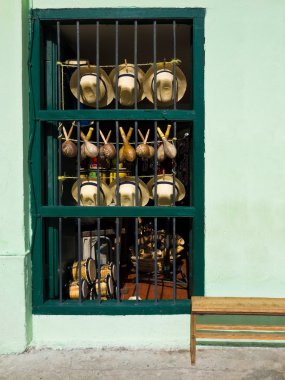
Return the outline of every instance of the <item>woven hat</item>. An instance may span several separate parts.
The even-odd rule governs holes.
[[[118,92],[119,100],[118,98],[119,103],[125,106],[132,106],[135,101],[135,66],[132,64],[122,64],[118,66]],[[138,102],[144,99],[145,95],[143,89],[143,82],[145,74],[138,66],[137,69],[137,100]],[[116,67],[111,72],[109,76],[115,92],[116,80]]]
[[[80,179],[80,206],[94,206],[98,204],[103,205],[109,205],[112,200],[112,195],[110,189],[104,181],[100,180],[100,192],[99,203],[97,197],[97,180],[93,179],[92,180],[88,179]],[[73,185],[71,190],[73,198],[78,202],[78,185],[77,180]]]
[[[172,204],[173,200],[173,174],[163,174],[157,176],[157,187],[158,205],[163,206],[168,206]],[[185,196],[185,188],[183,184],[179,179],[175,177],[175,189],[176,201],[181,201]],[[154,177],[148,182],[147,186],[150,194],[150,198],[153,199],[154,195],[155,188]]]
[[[157,74],[156,78],[157,94],[157,101],[158,105],[163,106],[168,106],[173,104],[174,98],[173,90],[175,85],[174,80],[174,64],[169,62],[159,63],[156,66]],[[145,75],[144,80],[143,86],[145,95],[149,101],[154,102],[154,64],[149,69]],[[187,84],[186,78],[184,74],[180,68],[176,65],[176,101],[179,101],[184,95],[186,90]]]
[[[71,77],[70,82],[70,88],[73,95],[77,98],[77,80],[79,74],[80,76],[80,102],[88,106],[96,108],[96,88],[98,80],[97,79],[97,70],[96,66],[91,65],[89,66],[82,66],[74,71]],[[114,98],[114,94],[112,85],[108,76],[106,72],[101,68],[99,68],[99,108],[104,107],[110,104]]]
[[[135,206],[136,201],[135,198],[136,178],[132,176],[128,176],[119,179],[119,184],[120,206]],[[138,206],[144,206],[148,203],[149,199],[149,193],[148,189],[146,185],[143,181],[139,179],[138,182]],[[110,185],[110,189],[112,193],[114,201],[116,199],[116,186],[117,184],[115,179]]]

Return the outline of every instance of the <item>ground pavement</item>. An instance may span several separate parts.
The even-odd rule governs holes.
[[[59,379],[70,380],[112,379],[119,380],[161,379],[165,380],[194,379],[213,380],[217,379],[242,380],[285,380],[285,348],[209,347],[198,347],[197,354],[197,362],[195,366],[190,366],[189,351],[183,351],[103,350],[84,349],[80,350],[57,350],[43,349],[39,350],[31,349],[22,354],[14,355],[0,355],[0,379],[23,380],[55,380]]]

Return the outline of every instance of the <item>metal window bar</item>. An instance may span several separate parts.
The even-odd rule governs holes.
[[[156,66],[157,58],[157,24],[156,19],[153,23],[153,51],[154,73],[154,83],[153,81],[154,86],[153,90],[154,102],[154,109],[157,109],[157,64]],[[157,164],[158,162],[157,157],[158,150],[157,129],[157,120],[154,123],[154,147],[155,151],[154,162],[154,205],[156,206],[158,205],[157,192]],[[158,300],[158,272],[157,267],[158,263],[157,256],[157,216],[154,219],[154,246],[155,266],[154,271],[155,277],[155,281],[154,298],[156,304]]]
[[[99,21],[96,21],[96,79],[97,83],[96,88],[96,109],[99,110],[99,90],[100,76],[99,72],[100,56],[100,25]],[[100,249],[101,243],[100,238],[101,220],[98,216],[97,221],[97,249],[96,253],[97,261],[97,265],[98,287],[98,297],[99,305],[101,302],[101,258]],[[98,154],[97,161],[97,169],[96,173],[97,181],[97,206],[100,206],[101,193],[100,188],[100,154]],[[96,123],[96,134],[98,153],[100,149],[100,133],[99,131],[100,127],[100,123],[98,120]],[[96,283],[95,286],[96,288]]]
[[[118,304],[120,301],[120,242],[119,238],[120,222],[120,218],[116,217],[116,222],[115,220],[116,228],[116,265],[117,277],[116,297]],[[115,83],[115,95],[116,93],[115,105],[116,111],[118,108],[118,92],[119,62],[118,63],[119,57],[119,23],[116,19],[115,26],[115,68],[116,72],[115,77],[116,78]],[[116,121],[116,150],[117,154],[116,165],[116,206],[119,206],[120,202],[119,188],[120,184],[119,173],[119,123],[120,122]]]
[[[63,271],[62,264],[62,218],[59,218],[58,223],[58,229],[59,233],[58,244],[59,266],[59,300],[61,304],[63,300],[63,284],[62,275]],[[59,133],[58,144],[58,175],[61,176],[62,174],[62,141],[60,136],[62,135],[62,126],[58,128]],[[58,109],[61,110],[62,106],[61,80],[61,68],[58,64],[57,69],[57,81],[58,103]],[[61,50],[60,29],[60,23],[61,22],[57,21],[57,61],[61,61]],[[61,205],[62,189],[60,182],[58,180],[58,204]]]
[[[172,240],[173,238],[172,247],[173,265],[172,269],[173,275],[173,303],[175,303],[177,294],[176,283],[177,278],[176,277],[176,219],[175,216],[172,220]],[[176,84],[177,86],[176,69],[176,65],[174,62],[173,67],[173,74],[174,78],[173,83],[173,97],[174,101],[173,104],[173,108],[176,109],[177,95],[177,89]],[[175,186],[176,172],[176,159],[174,159],[172,163],[173,181],[173,206],[175,206],[176,200],[176,190]],[[174,19],[173,24],[173,58],[176,59],[177,52],[176,45],[177,44],[176,39],[176,22]],[[177,127],[176,120],[173,124],[173,143],[176,147],[176,131]]]
[[[134,67],[135,71],[134,84],[135,93],[134,91],[134,108],[137,109],[138,97],[137,85],[138,81],[138,67],[137,63],[138,51],[138,46],[137,42],[138,38],[138,23],[136,19],[134,22]],[[136,286],[135,291],[136,303],[138,303],[139,295],[139,261],[138,257],[139,253],[138,242],[138,218],[135,218],[135,245],[136,267]],[[138,196],[138,157],[136,157],[135,168],[135,204],[137,207],[139,203]],[[136,120],[134,124],[135,128],[135,146],[137,149],[138,143],[138,123]]]
[[[81,259],[82,255],[81,248],[81,220],[80,216],[77,220],[77,243],[78,265],[78,272],[79,294],[79,303],[83,302],[82,301],[82,287],[81,264]],[[81,130],[80,126],[80,122],[77,122],[77,174],[78,206],[80,206],[80,189],[81,191],[80,174],[81,153],[80,144],[80,134]],[[80,71],[80,25],[79,21],[76,21],[76,40],[77,62],[77,66],[78,74]],[[77,109],[80,110],[80,74],[77,77]]]

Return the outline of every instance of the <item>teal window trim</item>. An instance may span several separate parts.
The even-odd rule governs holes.
[[[37,9],[33,10],[31,15],[32,27],[30,50],[31,57],[29,62],[30,72],[30,136],[29,157],[31,189],[32,237],[33,279],[33,314],[98,314],[115,315],[138,314],[186,314],[190,313],[191,300],[164,300],[157,303],[150,301],[143,301],[137,305],[130,301],[123,301],[118,304],[112,301],[99,304],[94,301],[85,301],[81,304],[68,300],[61,303],[55,300],[45,300],[43,275],[44,271],[43,256],[43,218],[61,217],[92,216],[158,216],[188,217],[192,219],[192,232],[191,236],[193,263],[192,283],[193,295],[204,295],[204,24],[205,10],[200,8],[94,8],[90,9]],[[194,89],[193,110],[100,110],[60,111],[48,109],[43,111],[40,106],[41,82],[40,70],[42,50],[40,34],[42,22],[56,20],[96,20],[145,20],[182,20],[193,22],[193,83]],[[70,120],[86,120],[86,119],[109,120],[148,120],[193,121],[193,180],[192,190],[194,207],[149,208],[132,207],[111,209],[100,207],[95,209],[53,205],[53,199],[49,199],[49,206],[42,206],[41,202],[43,189],[41,181],[42,151],[41,122],[45,121]],[[51,229],[49,237],[56,239]],[[50,277],[57,275],[51,270]]]

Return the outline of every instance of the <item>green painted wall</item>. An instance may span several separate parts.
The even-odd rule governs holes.
[[[285,5],[283,0],[270,1],[266,0],[178,0],[174,3],[169,0],[157,0],[155,7],[206,7],[205,34],[205,181],[205,213],[205,286],[207,295],[252,296],[285,297],[285,268],[285,162],[284,158],[285,86],[285,31],[284,27]],[[10,271],[13,264],[6,266],[8,255],[21,255],[25,254],[24,205],[24,184],[22,168],[23,147],[22,78],[22,63],[18,56],[21,49],[21,38],[20,11],[16,6],[20,1],[3,2],[5,13],[1,27],[5,32],[0,35],[1,48],[9,52],[13,40],[14,51],[9,60],[1,62],[1,87],[6,89],[0,96],[3,127],[2,137],[6,142],[15,139],[17,157],[10,160],[9,145],[5,145],[0,154],[5,183],[1,186],[0,255],[0,267]],[[188,329],[189,316],[117,317],[51,316],[33,316],[33,344],[37,346],[105,346],[148,347],[153,337],[155,347],[186,347],[188,342]],[[14,291],[23,285],[22,278],[30,279],[25,275],[24,262],[15,264],[24,271],[17,271],[13,281],[1,278],[1,289],[5,288],[2,281],[8,281],[10,287],[5,297],[6,307],[11,311],[17,302],[21,310],[26,306],[27,293],[18,293],[15,301]],[[33,0],[33,8],[54,8],[106,6],[103,1],[85,0],[80,1],[44,0]],[[110,0],[108,7],[154,7],[153,1],[147,0],[143,2]],[[5,334],[1,350],[20,350],[15,341],[9,349]],[[93,328],[97,322],[105,328],[92,330],[82,328],[88,321]],[[20,316],[13,320],[13,325],[23,326],[23,320]],[[128,325],[132,326],[133,337],[128,335]],[[13,182],[9,180],[13,172]],[[151,330],[152,322],[156,329]]]
[[[28,251],[29,243],[29,194],[27,168],[28,131],[28,77],[27,62],[28,58],[29,2],[17,0],[9,1],[0,0],[1,13],[0,34],[0,43],[2,54],[0,76],[0,81],[1,141],[0,157],[2,182],[0,188],[0,207],[1,211],[0,224],[0,298],[1,302],[0,325],[0,353],[23,351],[32,338],[31,292],[30,256]]]
[[[285,297],[285,268],[285,169],[284,150],[285,136],[284,132],[285,110],[285,53],[284,49],[285,35],[284,29],[285,5],[283,0],[271,2],[264,0],[254,1],[204,0],[179,0],[174,3],[169,0],[157,0],[155,7],[206,7],[205,34],[205,198],[205,285],[206,295]],[[75,341],[67,331],[76,331],[85,325],[85,317],[54,317],[34,316],[34,345],[64,346],[101,345],[121,346],[135,344],[125,331],[125,323],[131,322],[137,348],[150,344],[147,326],[137,317],[122,317],[111,323],[111,316],[101,320],[107,328],[103,338],[96,328],[91,334],[87,333]],[[158,321],[153,317],[149,317],[157,327],[155,346],[187,348],[189,316],[163,316]],[[33,8],[60,7],[78,7],[78,1],[33,0]],[[110,0],[108,7],[154,6],[153,1],[147,0],[143,2]],[[94,7],[94,1],[80,1],[80,7]],[[96,6],[104,8],[105,2],[96,2]],[[178,339],[173,339],[172,327]],[[90,317],[90,321],[97,321],[97,317]],[[115,334],[112,327],[115,323],[117,329]],[[173,322],[169,323],[169,318],[173,318]],[[171,326],[168,331],[164,326]]]

